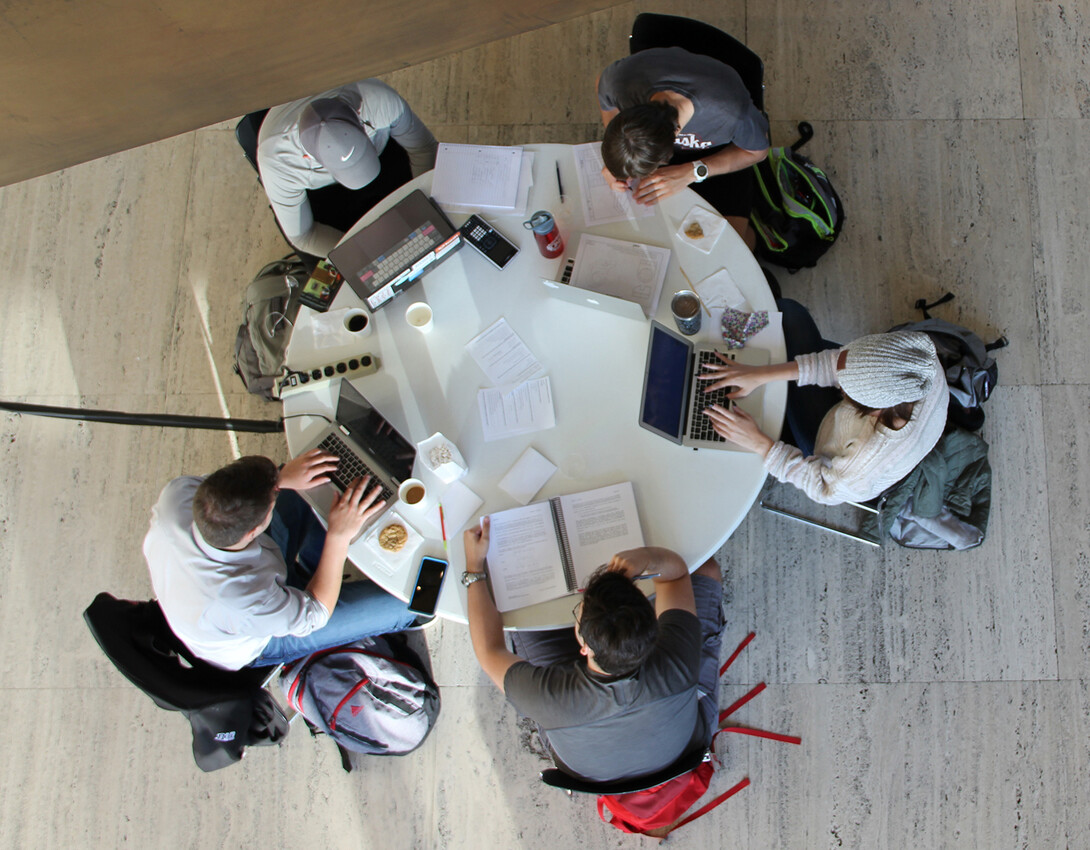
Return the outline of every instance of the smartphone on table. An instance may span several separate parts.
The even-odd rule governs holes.
[[[410,611],[429,616],[434,614],[448,565],[447,561],[429,556],[423,556],[408,607]]]

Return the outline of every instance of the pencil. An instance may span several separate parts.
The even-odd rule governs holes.
[[[448,549],[447,537],[445,529],[445,518],[442,504],[440,501],[439,506],[439,512],[441,528],[442,539],[444,550]]]

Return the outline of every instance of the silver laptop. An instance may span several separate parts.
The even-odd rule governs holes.
[[[645,321],[643,310],[639,304],[612,296],[576,287],[566,283],[540,278],[541,284],[547,288],[550,296],[567,302],[619,316],[640,321]]]
[[[326,427],[303,451],[320,448],[338,456],[339,462],[330,482],[299,493],[323,519],[327,519],[335,496],[346,489],[355,479],[368,475],[373,477],[368,489],[378,482],[383,488],[380,499],[395,501],[400,483],[411,477],[416,453],[415,447],[398,432],[347,380],[341,379],[335,422]]]
[[[715,403],[729,410],[737,405],[760,421],[763,404],[764,387],[759,388],[744,399],[734,401],[726,397],[732,388],[725,387],[713,392],[704,392],[711,383],[698,380],[705,364],[721,364],[716,352],[749,365],[767,365],[770,359],[769,352],[758,349],[728,350],[725,345],[718,346],[699,344],[657,322],[652,322],[651,327],[640,408],[639,422],[642,427],[678,444],[694,448],[741,451],[740,447],[718,435],[711,426],[711,421],[702,411]]]

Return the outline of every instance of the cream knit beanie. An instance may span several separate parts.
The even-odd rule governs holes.
[[[840,386],[851,399],[869,408],[889,408],[901,403],[918,401],[927,395],[935,378],[936,351],[932,340],[924,333],[903,331],[861,337],[847,346],[847,357],[845,367],[837,373]]]

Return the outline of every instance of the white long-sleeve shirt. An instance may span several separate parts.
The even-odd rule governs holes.
[[[379,80],[367,79],[272,108],[266,116],[259,131],[257,161],[263,184],[275,214],[286,236],[295,247],[307,253],[324,258],[345,234],[335,228],[315,222],[306,190],[323,188],[336,182],[327,170],[306,152],[299,138],[298,124],[304,108],[312,101],[327,98],[340,98],[352,107],[360,117],[361,125],[380,155],[391,137],[407,151],[414,177],[433,168],[438,148],[437,140],[396,91]]]
[[[777,479],[797,486],[816,502],[833,505],[849,501],[868,501],[904,477],[933,449],[945,429],[949,393],[943,369],[936,356],[934,363],[936,373],[929,394],[914,405],[910,420],[899,430],[888,429],[873,417],[862,414],[846,399],[835,405],[822,420],[815,442],[815,456],[805,457],[799,449],[777,441],[764,459],[765,469]],[[838,386],[837,363],[841,348],[797,356],[800,385]]]

